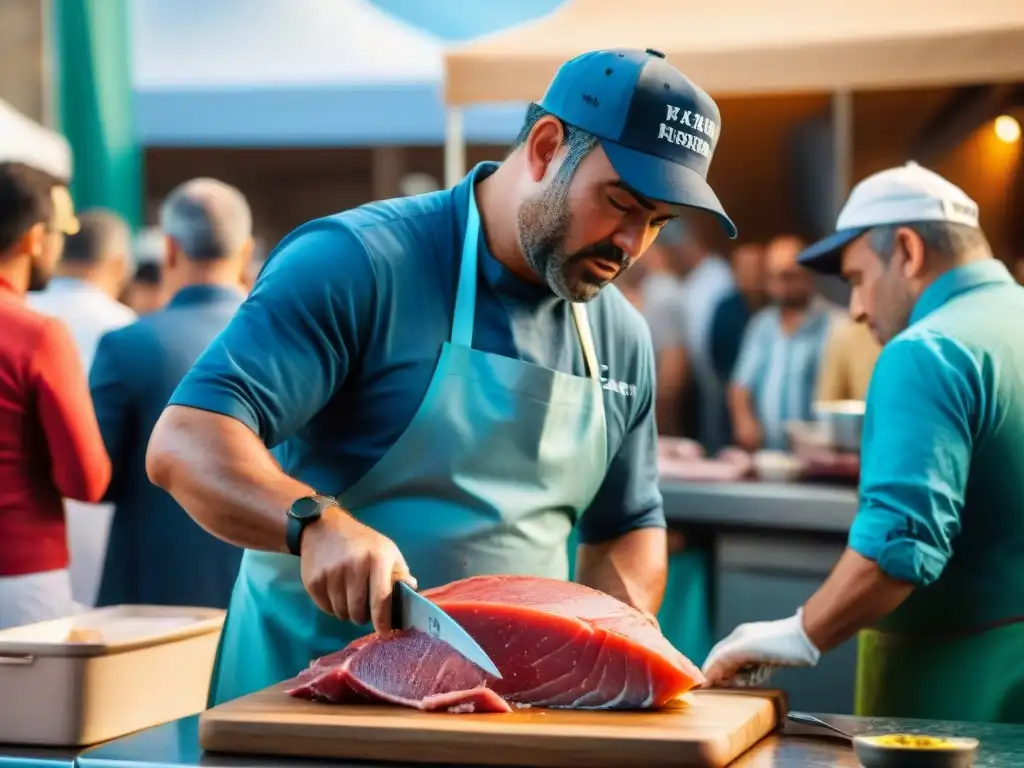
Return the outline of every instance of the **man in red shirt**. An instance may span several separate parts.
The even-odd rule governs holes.
[[[85,376],[71,334],[59,321],[28,309],[24,300],[25,292],[44,288],[61,257],[65,236],[78,230],[67,188],[59,179],[20,163],[0,163],[0,629],[69,615],[78,609],[71,597],[63,497],[92,502],[100,500],[110,480],[111,469],[93,409]]]

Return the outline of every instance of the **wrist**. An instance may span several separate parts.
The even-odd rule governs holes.
[[[329,530],[335,530],[342,526],[344,519],[350,519],[338,502],[325,507],[318,519],[308,524],[300,542],[300,558],[307,540],[317,540]]]
[[[317,536],[316,529],[322,529],[322,524],[325,517],[330,518],[332,510],[340,509],[338,502],[332,497],[315,493],[297,499],[291,504],[286,512],[286,528],[285,535],[287,551],[294,555],[301,557],[305,542],[309,535]]]
[[[798,637],[802,646],[803,652],[812,665],[816,664],[820,658],[821,652],[809,633],[807,629],[803,607],[800,607],[792,618],[795,633]]]

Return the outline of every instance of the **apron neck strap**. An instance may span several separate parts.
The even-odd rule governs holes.
[[[585,305],[581,303],[571,303],[574,322],[580,340],[588,377],[596,381],[600,381],[600,371],[597,361],[597,357],[591,329]]]
[[[469,192],[469,202],[467,222],[463,243],[452,327],[450,338],[451,343],[471,348],[475,315],[478,267],[478,247],[480,231],[480,219],[475,197],[475,190],[472,185]],[[593,338],[585,306],[578,303],[571,303],[573,319],[580,340],[588,376],[596,381],[600,378]]]
[[[463,241],[459,274],[452,327],[450,339],[451,343],[471,348],[475,315],[478,266],[478,247],[480,231],[480,218],[475,199],[475,184],[470,181],[468,215],[466,229]]]

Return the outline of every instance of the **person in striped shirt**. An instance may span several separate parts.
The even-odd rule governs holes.
[[[746,450],[768,449],[783,450],[789,446],[785,425],[788,420],[810,420],[821,357],[830,328],[840,315],[839,310],[817,294],[811,273],[796,261],[804,243],[794,236],[782,236],[769,243],[767,250],[768,290],[773,303],[756,314],[746,328],[728,392],[728,403],[735,443]]]

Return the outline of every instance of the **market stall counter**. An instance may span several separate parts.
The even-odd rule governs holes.
[[[198,741],[198,716],[193,716],[169,724],[155,727],[83,752],[76,761],[77,768],[187,768],[202,766],[213,768],[315,768],[329,763],[318,761],[203,754]],[[1024,764],[1024,727],[1015,725],[879,719],[818,715],[824,720],[851,734],[870,733],[922,733],[945,736],[968,736],[980,740],[980,747],[974,764],[975,768],[1018,768]],[[848,740],[829,737],[806,727],[787,724],[779,733],[769,736],[733,763],[730,768],[856,768],[859,763]],[[329,765],[368,768],[384,768],[381,763],[348,762],[332,760]],[[398,766],[415,763],[394,763]]]

